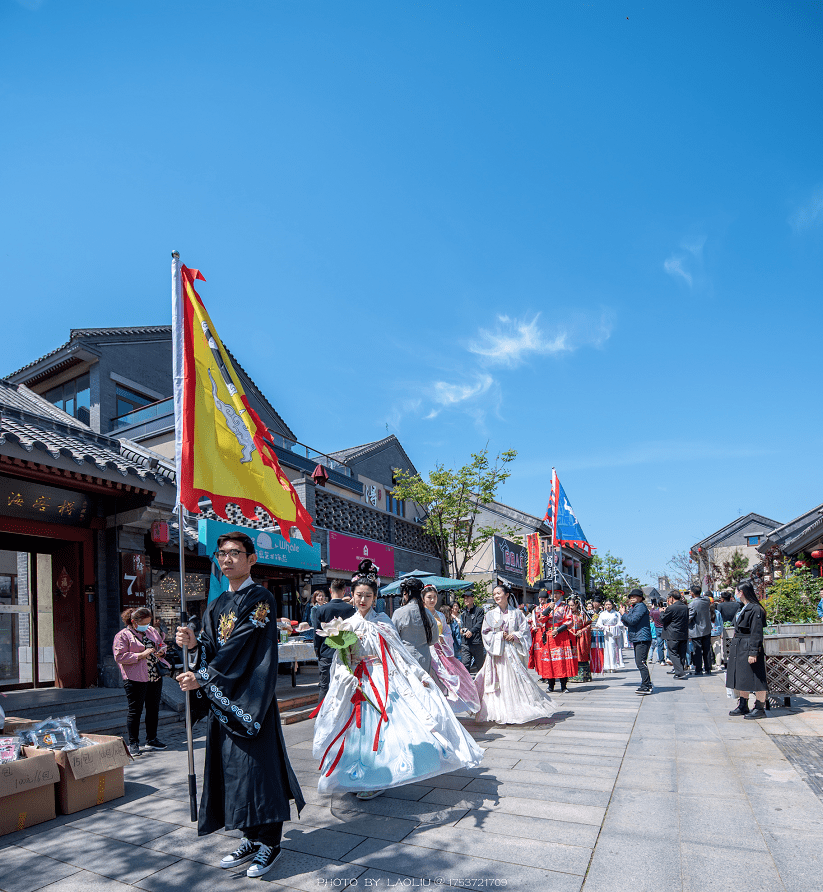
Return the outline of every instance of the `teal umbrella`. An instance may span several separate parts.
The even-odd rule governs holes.
[[[404,574],[404,578],[413,576],[419,578],[424,585],[435,585],[440,592],[445,591],[453,591],[470,589],[473,585],[472,581],[452,579],[445,577],[429,574],[424,571],[415,570],[408,573]],[[387,585],[380,589],[380,595],[392,595],[399,594],[402,578]]]

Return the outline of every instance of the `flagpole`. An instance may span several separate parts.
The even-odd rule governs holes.
[[[172,292],[173,314],[173,376],[175,384],[176,446],[176,469],[178,489],[177,509],[178,521],[180,616],[180,627],[189,627],[185,596],[184,509],[180,498],[182,465],[179,445],[181,441],[182,405],[178,406],[181,390],[178,385],[182,380],[183,371],[182,362],[182,340],[183,336],[180,261],[179,252],[172,251]],[[195,823],[198,817],[197,802],[197,789],[193,747],[193,738],[190,693],[187,689],[185,693],[185,715],[188,761],[188,785],[190,804],[190,820]],[[183,671],[190,672],[190,665],[188,647],[183,645],[182,651]]]

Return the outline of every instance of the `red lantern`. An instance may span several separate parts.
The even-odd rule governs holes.
[[[151,523],[150,537],[152,542],[159,545],[164,545],[168,544],[170,540],[169,525],[167,522],[155,521]]]
[[[795,562],[795,567],[797,568],[801,568],[808,567],[809,563],[805,561],[801,561],[799,560]]]
[[[811,557],[816,560],[820,560],[823,559],[823,550],[816,550],[812,552],[811,553]]]

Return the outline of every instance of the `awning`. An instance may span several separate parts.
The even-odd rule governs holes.
[[[437,587],[438,591],[456,591],[469,589],[473,587],[473,582],[466,580],[460,580],[429,574],[425,571],[415,570],[406,574],[401,578],[380,589],[380,595],[394,595],[400,593],[400,588],[403,578],[414,577],[420,578],[421,582],[425,585],[433,585]]]

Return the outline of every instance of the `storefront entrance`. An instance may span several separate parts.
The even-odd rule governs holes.
[[[96,683],[95,623],[93,598],[86,598],[82,568],[84,553],[91,558],[91,541],[68,541],[0,532],[0,688],[41,687],[52,686],[70,688],[88,687]]]

